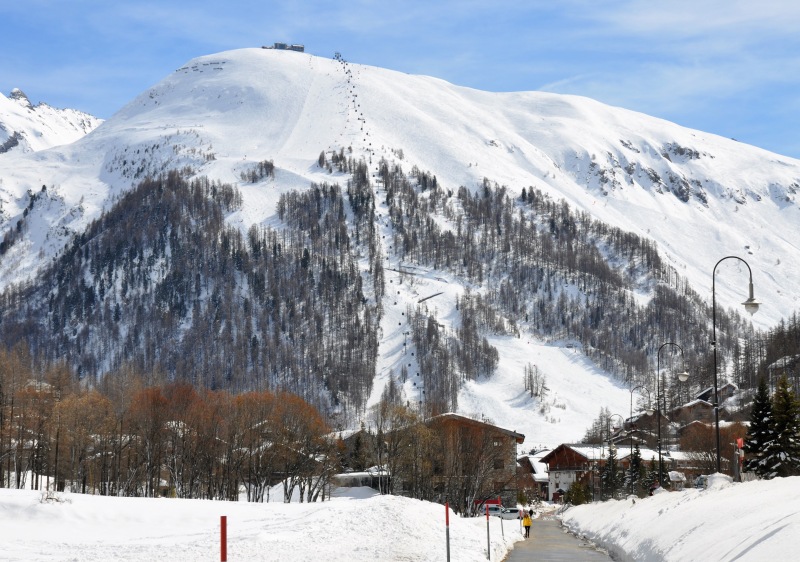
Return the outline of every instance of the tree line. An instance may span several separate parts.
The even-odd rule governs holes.
[[[512,481],[497,482],[498,449],[495,434],[469,424],[451,428],[426,423],[418,411],[392,399],[390,389],[365,419],[368,424],[345,444],[341,432],[332,430],[323,413],[297,395],[281,391],[234,392],[196,387],[184,381],[175,381],[162,372],[142,373],[129,365],[109,373],[88,387],[63,363],[45,364],[21,346],[11,350],[0,349],[0,487],[131,497],[170,497],[259,502],[270,501],[271,490],[278,488],[283,501],[322,501],[330,494],[336,475],[370,470],[375,475],[380,492],[442,502],[447,498],[456,512],[471,516],[475,504],[513,485]],[[503,459],[506,465],[516,459]]]
[[[317,501],[339,466],[338,443],[328,438],[329,428],[319,411],[300,397],[286,392],[255,391],[233,394],[226,390],[197,389],[187,382],[168,382],[164,374],[140,372],[129,366],[108,374],[89,389],[63,363],[47,365],[36,361],[25,348],[0,351],[0,487],[58,490],[105,495],[150,497],[167,496],[238,501],[241,493],[250,501],[266,501],[269,487],[282,481],[285,501],[297,490],[302,501]]]

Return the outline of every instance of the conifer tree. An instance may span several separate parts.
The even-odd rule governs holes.
[[[783,375],[779,380],[773,399],[772,407],[774,439],[767,444],[764,456],[764,462],[767,478],[791,476],[800,473],[800,445],[798,441],[798,434],[800,430],[800,421],[798,417],[800,410],[796,397],[790,387],[787,376]]]
[[[644,477],[644,465],[641,456],[641,454],[638,442],[632,452],[628,470],[626,471],[625,484],[625,489],[630,493],[636,494],[639,483]]]
[[[658,466],[655,457],[651,457],[651,459],[647,466],[645,475],[640,481],[640,491],[647,494],[653,484],[658,481]]]
[[[764,456],[768,445],[774,438],[774,433],[772,425],[772,405],[766,379],[761,377],[752,407],[750,424],[744,445],[745,458],[744,463],[744,471],[756,473],[760,477],[767,476],[768,470],[764,463]]]
[[[618,461],[615,448],[611,447],[609,451],[605,466],[603,470],[602,479],[603,477],[604,488],[607,492],[610,498],[615,499],[622,484],[620,476]]]

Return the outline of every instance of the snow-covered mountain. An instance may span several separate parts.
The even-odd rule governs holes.
[[[367,161],[373,179],[382,160],[431,173],[445,190],[479,189],[484,179],[503,185],[515,196],[532,187],[598,220],[655,241],[676,277],[662,281],[673,285],[679,277],[711,302],[711,271],[720,258],[734,254],[747,260],[753,271],[757,297],[765,302],[755,321],[761,327],[771,326],[800,306],[796,289],[800,271],[800,161],[585,98],[533,92],[493,93],[463,88],[440,80],[287,51],[243,49],[193,59],[136,98],[92,132],[70,144],[30,153],[14,149],[0,155],[0,229],[20,235],[0,258],[0,288],[28,281],[65,248],[68,242],[142,179],[173,169],[191,169],[193,174],[239,185],[244,204],[226,220],[246,232],[253,225],[278,225],[276,206],[280,195],[316,182],[346,182],[348,177],[319,166],[320,155],[339,152]],[[622,384],[610,380],[571,348],[546,346],[531,337],[493,339],[501,351],[499,375],[488,381],[466,383],[459,401],[465,411],[486,415],[507,428],[536,433],[535,440],[558,441],[567,427],[576,440],[605,400],[614,412],[627,413],[630,395]],[[430,304],[444,323],[456,321],[455,299],[465,288],[450,277],[429,269],[419,269],[412,280],[397,274],[397,292],[388,291],[372,403],[380,397],[389,376],[406,362],[403,325],[406,306],[440,293]],[[526,420],[519,412],[538,407],[518,388],[526,361],[543,365],[552,391],[550,408]],[[747,271],[738,260],[727,260],[717,271],[717,299],[722,307],[733,307],[747,297]],[[274,179],[252,183],[241,178],[266,159],[275,163]],[[388,271],[403,271],[404,265],[388,241],[382,249]],[[391,232],[385,201],[377,206],[380,232],[389,240]],[[634,296],[642,303],[651,298],[645,287]],[[24,102],[2,98],[2,106]]]
[[[95,129],[103,120],[83,112],[72,109],[56,109],[44,103],[33,105],[25,94],[20,89],[14,88],[8,98],[0,93],[0,154],[12,151],[23,152],[33,152],[71,143]]]

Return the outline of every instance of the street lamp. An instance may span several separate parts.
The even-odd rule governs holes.
[[[681,352],[682,361],[685,361],[683,348],[679,345],[673,342],[666,342],[659,347],[657,354],[657,370],[656,374],[657,392],[657,423],[658,427],[657,436],[657,442],[659,462],[659,485],[663,487],[663,473],[662,458],[661,435],[661,395],[660,381],[661,377],[660,372],[660,353],[663,348],[670,345],[676,347]],[[682,380],[688,379],[688,374],[685,370],[677,376]]]
[[[715,274],[717,266],[723,261],[727,259],[737,259],[747,266],[749,274],[749,296],[747,300],[742,303],[748,313],[752,315],[758,310],[760,303],[754,298],[754,294],[752,276],[752,271],[748,263],[743,259],[737,256],[726,256],[719,260],[715,265],[712,271],[712,328],[713,332],[711,345],[713,349],[714,367],[714,409],[715,417],[716,439],[717,472],[721,474],[720,439],[719,416],[718,378],[717,373],[718,369],[717,362],[716,319],[715,288]]]
[[[610,420],[615,417],[619,418],[621,423],[620,426],[620,430],[624,429],[624,418],[619,414],[610,414],[607,418],[607,427],[609,446],[609,457],[616,448],[611,439],[611,430],[614,427],[610,425]],[[609,478],[611,498],[613,498],[616,494],[616,476],[615,471],[611,471],[614,467],[608,465],[607,463],[605,472]]]
[[[612,429],[615,427],[610,425],[610,421],[612,417],[617,417],[619,418],[621,422],[620,429],[624,429],[624,418],[619,414],[610,414],[607,419],[607,423],[609,427],[609,431],[608,435],[609,439],[609,445],[611,445],[611,436],[610,429]]]
[[[631,465],[633,446],[633,427],[632,416],[633,418],[632,409],[632,397],[635,390],[644,390],[648,396],[648,405],[645,411],[648,415],[652,415],[653,411],[651,405],[650,394],[645,385],[639,385],[630,389],[630,406],[629,429],[630,442],[629,459],[629,470],[632,470],[632,463]],[[634,479],[631,471],[630,476],[631,495],[634,493]]]

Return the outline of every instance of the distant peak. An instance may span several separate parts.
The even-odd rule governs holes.
[[[31,108],[33,107],[28,97],[18,88],[13,88],[10,93],[10,98],[17,101],[17,102],[26,107]]]

